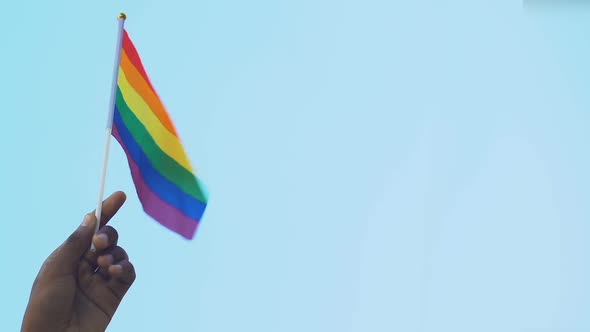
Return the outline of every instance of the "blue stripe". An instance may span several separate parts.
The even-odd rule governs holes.
[[[118,142],[125,146],[134,162],[138,165],[142,177],[144,181],[153,192],[164,201],[181,211],[187,216],[196,220],[200,220],[205,211],[206,205],[202,202],[188,195],[154,169],[149,160],[139,145],[133,138],[124,123],[116,106],[115,108],[113,122],[117,129],[122,142]]]

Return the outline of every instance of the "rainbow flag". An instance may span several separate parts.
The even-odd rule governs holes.
[[[136,49],[127,32],[124,29],[121,50],[112,130],[112,134],[119,143],[126,154],[132,177],[139,199],[145,212],[162,225],[188,239],[192,239],[206,208],[208,198],[203,185],[196,176],[184,150],[175,128],[163,104],[151,83]]]

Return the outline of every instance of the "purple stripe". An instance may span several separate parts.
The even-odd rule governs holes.
[[[116,126],[113,126],[113,135],[120,144],[126,154],[134,184],[140,201],[143,207],[145,213],[167,228],[177,233],[187,239],[193,238],[199,223],[199,221],[190,218],[174,207],[160,199],[149,187],[144,181],[141,175],[140,169],[131,157],[118,133]]]

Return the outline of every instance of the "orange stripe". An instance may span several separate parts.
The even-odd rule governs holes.
[[[126,53],[127,53],[128,57],[139,72],[153,91],[155,91],[144,68],[140,57],[137,51],[126,30],[124,30],[123,43],[122,47]]]
[[[121,60],[120,65],[129,83],[133,88],[145,102],[167,130],[176,136],[178,136],[173,124],[165,108],[160,99],[141,74],[133,64],[127,55],[126,50],[121,53]]]

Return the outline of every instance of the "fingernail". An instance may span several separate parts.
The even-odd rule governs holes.
[[[87,227],[89,227],[93,225],[93,219],[94,219],[92,215],[91,214],[87,214],[84,218],[82,224],[82,226]]]
[[[111,273],[122,273],[123,269],[124,268],[120,265],[112,265],[109,269]]]
[[[99,234],[94,237],[94,241],[95,245],[100,245],[98,246],[104,247],[108,246],[109,240],[108,241],[108,237],[106,234],[102,233],[103,234]]]
[[[109,255],[100,256],[98,260],[100,265],[104,267],[106,267],[114,263],[114,258],[112,255],[108,254]]]

